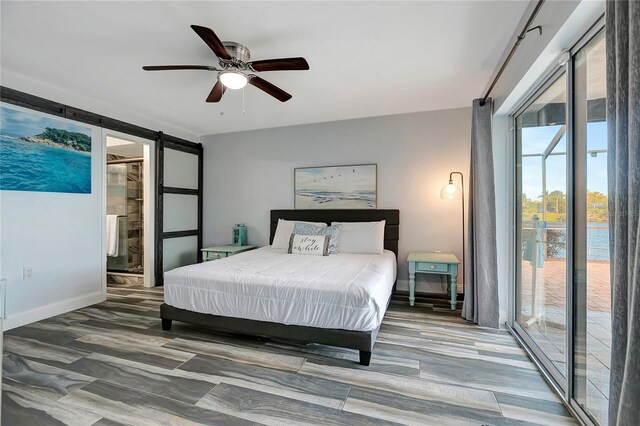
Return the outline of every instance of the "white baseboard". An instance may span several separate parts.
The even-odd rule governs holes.
[[[50,304],[31,310],[12,315],[3,321],[3,330],[5,331],[41,320],[94,304],[102,302],[106,300],[106,293],[101,291]]]

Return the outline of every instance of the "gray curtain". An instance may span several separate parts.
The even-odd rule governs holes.
[[[608,0],[606,6],[607,106],[608,144],[609,207],[612,301],[612,334],[609,420],[611,425],[640,425],[640,195],[640,1],[616,1]]]
[[[492,145],[492,122],[493,102],[490,97],[482,107],[480,99],[474,100],[471,142],[471,160],[469,182],[469,206],[465,276],[465,290],[462,317],[479,325],[497,328],[499,324],[499,302],[498,298],[495,205],[494,179]]]

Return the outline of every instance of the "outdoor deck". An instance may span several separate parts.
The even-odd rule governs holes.
[[[587,410],[594,415],[599,424],[608,424],[608,400],[611,336],[611,296],[609,280],[609,261],[589,261],[587,267],[587,299],[588,303],[587,320]],[[538,321],[532,321],[528,328],[525,322],[531,318],[531,263],[526,261],[522,263],[523,293],[524,309],[530,315],[523,315],[522,322],[533,338],[562,373],[566,375],[566,286],[565,282],[566,266],[564,259],[545,259],[544,266],[537,269]]]

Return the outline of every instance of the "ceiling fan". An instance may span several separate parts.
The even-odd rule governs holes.
[[[291,99],[292,95],[254,74],[253,72],[293,70],[308,70],[309,66],[305,58],[299,57],[250,61],[250,52],[247,47],[239,43],[228,41],[222,42],[210,28],[194,25],[190,26],[211,49],[218,58],[219,68],[203,65],[177,65],[143,66],[143,70],[148,71],[177,70],[202,70],[218,72],[217,81],[205,102],[219,102],[227,88],[232,89],[242,89],[247,83],[252,85],[281,101],[285,102]]]

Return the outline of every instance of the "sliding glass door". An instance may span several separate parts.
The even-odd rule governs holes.
[[[518,226],[517,230],[518,248],[518,275],[516,321],[540,357],[544,359],[557,381],[564,384],[566,380],[567,351],[566,347],[567,313],[566,297],[567,287],[567,252],[566,247],[567,225],[567,146],[566,131],[567,77],[563,72],[551,80],[549,84],[516,119],[518,162]]]
[[[611,299],[608,219],[607,132],[606,114],[605,45],[604,32],[600,32],[575,54],[573,63],[574,97],[574,173],[575,177],[573,261],[574,265],[574,369],[573,394],[576,401],[597,422],[602,425],[608,424],[608,404],[611,337]]]
[[[515,315],[513,327],[569,402],[586,422],[604,425],[608,423],[607,415],[611,335],[608,231],[605,42],[603,31],[592,30],[582,43],[574,48],[566,65],[560,67],[514,116],[516,164],[515,220],[516,224],[515,259]]]

